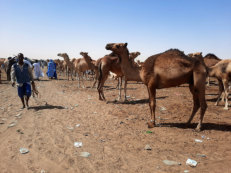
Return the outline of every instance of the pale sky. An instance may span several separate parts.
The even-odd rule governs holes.
[[[114,1],[108,0],[85,0],[81,1],[75,0],[0,0],[0,57],[7,57],[15,55],[21,52],[27,57],[34,59],[40,59],[57,58],[57,53],[67,53],[70,58],[80,58],[79,52],[83,51],[88,52],[93,59],[97,59],[109,53],[105,48],[106,43],[121,42],[128,42],[129,52],[140,51],[141,55],[136,59],[145,60],[150,56],[167,50],[171,48],[177,48],[183,51],[187,54],[193,52],[203,52],[203,54],[212,53],[223,59],[231,59],[231,0],[118,0]]]

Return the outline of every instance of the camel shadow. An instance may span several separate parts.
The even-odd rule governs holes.
[[[48,105],[43,105],[41,106],[32,106],[28,108],[30,109],[34,109],[35,111],[47,109],[66,109],[62,106],[58,106]]]
[[[203,123],[202,126],[202,131],[205,130],[209,130],[224,131],[229,131],[230,133],[231,129],[231,125],[227,124],[223,124],[207,123]],[[165,127],[174,127],[184,129],[195,129],[197,127],[197,123],[192,123],[189,125],[188,125],[185,123],[162,123],[158,126]]]
[[[217,100],[217,98],[212,98],[210,99],[206,99],[206,101],[212,102],[216,102]],[[231,101],[231,98],[228,98],[228,101]],[[220,101],[222,102],[221,99]]]
[[[109,101],[106,103],[120,104],[129,104],[127,105],[131,104],[129,105],[140,104],[144,104],[149,103],[149,99],[139,99],[141,100],[137,100],[125,101],[119,101],[115,100],[113,101]],[[167,98],[169,96],[165,96],[161,97],[157,97],[156,99],[161,99],[159,100]]]

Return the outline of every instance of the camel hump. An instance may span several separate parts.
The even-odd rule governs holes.
[[[178,49],[170,49],[162,53],[165,54],[171,54],[183,56],[186,56],[183,51],[181,51]]]
[[[222,60],[215,55],[216,54],[209,53],[203,58],[210,59],[211,59]]]

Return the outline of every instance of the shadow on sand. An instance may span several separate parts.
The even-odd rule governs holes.
[[[210,130],[225,131],[231,131],[231,125],[227,124],[221,124],[207,123],[203,123],[202,126],[202,131],[205,130]],[[185,123],[162,123],[159,125],[157,126],[166,127],[175,127],[185,129],[195,129],[197,127],[197,123],[193,123],[189,125],[188,125]]]
[[[47,109],[66,109],[62,106],[58,106],[48,105],[44,105],[42,106],[33,106],[28,108],[30,109],[34,109],[35,111]]]
[[[112,101],[107,101],[107,103],[120,104],[144,104],[149,103],[149,99],[141,99],[139,100],[125,101],[126,102],[122,101],[116,101],[118,100]],[[158,97],[155,99],[159,99],[159,100],[167,98],[169,96],[164,96],[162,97]]]

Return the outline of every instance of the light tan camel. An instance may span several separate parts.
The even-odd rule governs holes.
[[[210,53],[208,54],[204,57],[205,66],[206,64],[207,67],[211,67],[215,65],[216,64],[222,60],[215,55]],[[210,77],[208,76],[207,82],[207,86],[210,86]]]
[[[68,53],[60,53],[56,56],[59,56],[63,58],[64,58],[64,60],[63,65],[66,72],[66,75],[68,78],[69,81],[69,71],[71,75],[71,77],[72,81],[73,80],[73,76],[72,78],[73,72],[73,63],[71,63],[71,62],[68,55],[66,54]]]
[[[90,70],[89,69],[88,65],[84,58],[79,58],[75,60],[74,64],[74,68],[78,76],[78,81],[79,81],[78,83],[78,87],[80,87],[80,81],[82,81],[83,88],[85,88],[84,80],[83,78],[83,74],[86,70]]]
[[[112,53],[112,54],[104,56],[104,57],[100,59],[99,66],[99,70],[98,85],[97,89],[99,94],[99,100],[106,100],[104,95],[103,88],[104,84],[108,77],[110,71],[116,74],[116,75],[118,79],[118,84],[117,84],[119,91],[119,95],[118,100],[121,100],[121,95],[122,81],[123,73],[120,66],[120,59],[117,54]],[[133,52],[132,54],[131,52],[129,59],[132,64],[134,64],[134,59],[141,53],[137,52]],[[125,79],[124,88],[124,95],[126,101],[127,99],[126,94],[127,82]]]
[[[224,109],[227,110],[228,110],[228,106],[229,106],[228,102],[229,92],[229,82],[231,82],[231,61],[230,59],[228,60],[222,60],[215,65],[211,67],[208,67],[209,76],[212,77],[216,77],[219,83],[219,91],[217,100],[215,104],[216,105],[218,105],[221,96],[224,91],[224,94],[225,105]]]
[[[95,75],[92,88],[93,88],[96,82],[98,75],[98,68],[96,64],[96,62],[97,61],[93,60],[92,59],[88,54],[87,52],[80,52],[80,56],[81,54],[85,60],[87,64],[89,69],[93,71],[95,74]]]
[[[147,87],[149,95],[149,104],[151,112],[151,121],[148,122],[148,127],[152,129],[155,125],[156,89],[166,88],[171,87],[177,86],[185,83],[189,83],[189,87],[191,92],[193,96],[193,100],[194,104],[192,113],[187,123],[190,124],[190,123],[198,110],[201,106],[200,118],[196,130],[201,130],[202,123],[205,112],[207,108],[205,97],[205,89],[206,71],[206,67],[202,64],[200,60],[196,58],[191,58],[187,56],[182,52],[176,49],[171,49],[165,52],[151,56],[146,60],[141,68],[133,67],[129,59],[129,52],[127,48],[127,43],[112,43],[106,45],[106,49],[114,52],[120,56],[121,60],[121,68],[127,80],[142,80]]]

